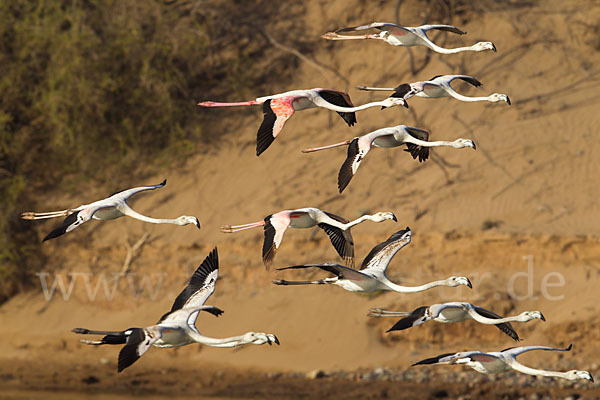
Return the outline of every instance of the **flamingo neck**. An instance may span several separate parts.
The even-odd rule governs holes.
[[[418,286],[405,286],[399,285],[389,281],[385,283],[390,289],[390,290],[401,293],[414,293],[424,291],[434,287],[443,286],[448,286],[448,282],[444,280],[442,281],[436,281],[428,283]]]
[[[243,343],[243,336],[237,336],[225,338],[220,339],[216,338],[207,337],[202,335],[198,332],[194,330],[188,332],[189,337],[195,342],[214,347],[220,347],[224,348],[229,347],[234,347]]]

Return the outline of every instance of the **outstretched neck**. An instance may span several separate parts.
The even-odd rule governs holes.
[[[407,142],[424,147],[442,147],[440,146],[454,147],[455,143],[451,141],[427,141],[421,140],[416,138],[411,135],[406,135],[404,142]]]
[[[467,102],[489,101],[492,102],[497,101],[492,98],[492,96],[487,96],[473,97],[465,96],[455,91],[452,88],[448,89],[447,87],[446,91],[450,96],[456,99]]]
[[[485,317],[481,315],[475,310],[469,309],[469,314],[471,318],[480,323],[494,325],[507,322],[525,322],[529,320],[525,317],[521,315],[495,319]]]
[[[439,53],[446,54],[453,54],[466,51],[479,51],[479,50],[476,46],[476,45],[466,47],[462,47],[454,48],[450,49],[441,47],[429,40],[425,41],[426,45],[431,49]]]
[[[188,335],[193,342],[199,343],[210,346],[215,347],[220,347],[224,348],[229,347],[234,347],[238,345],[242,342],[243,336],[237,336],[226,338],[221,339],[208,337],[202,335],[196,331],[189,331]]]
[[[528,367],[522,364],[515,360],[514,359],[511,363],[512,368],[518,371],[526,374],[533,375],[552,377],[557,377],[569,379],[566,372],[544,370]]]
[[[137,212],[129,207],[122,207],[118,210],[128,216],[142,221],[157,224],[169,224],[182,225],[181,220],[177,219],[161,219],[149,217],[141,214]]]
[[[344,224],[344,230],[348,229],[363,222],[367,220],[371,220],[372,221],[374,220],[374,216],[372,215],[364,215],[346,224]]]
[[[340,112],[353,112],[379,106],[385,107],[389,107],[389,104],[382,101],[380,102],[373,102],[365,104],[355,107],[342,107],[328,102],[321,98],[319,96],[315,103],[320,107],[326,108],[333,111]]]
[[[436,281],[428,283],[418,286],[404,286],[396,284],[390,281],[384,283],[389,287],[389,291],[390,290],[401,293],[414,293],[424,291],[435,287],[442,286],[448,286],[447,281]]]

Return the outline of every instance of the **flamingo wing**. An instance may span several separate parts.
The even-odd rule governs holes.
[[[271,144],[282,130],[285,123],[294,113],[294,109],[292,105],[293,97],[289,96],[266,100],[263,104],[263,110],[264,118],[257,132],[257,143],[256,152],[257,156],[263,153]]]
[[[447,84],[450,84],[453,80],[458,79],[462,80],[476,87],[478,87],[482,86],[482,83],[474,77],[466,75],[437,75],[432,78],[428,80],[431,81],[437,80],[437,82],[443,82]]]
[[[335,33],[348,32],[352,31],[365,30],[373,28],[380,30],[390,31],[389,32],[395,35],[399,35],[401,36],[410,33],[410,31],[404,27],[391,23],[378,22],[374,22],[369,24],[353,27],[351,27],[340,29],[335,31]]]
[[[320,90],[319,95],[326,101],[337,106],[342,107],[354,107],[347,93],[330,90]],[[337,112],[346,122],[349,126],[353,126],[357,122],[355,112]]]
[[[281,268],[276,269],[279,271],[290,269],[295,269],[318,268],[327,271],[335,275],[341,279],[345,279],[355,281],[362,281],[366,279],[373,279],[365,274],[352,268],[351,268],[337,264],[307,264],[305,265],[300,265]]]
[[[212,294],[214,292],[216,281],[218,277],[219,267],[218,252],[216,246],[203,261],[193,274],[188,284],[184,289],[177,297],[172,305],[171,312],[184,308],[198,307],[203,305]]]
[[[418,308],[411,312],[411,314],[403,318],[397,322],[388,330],[386,332],[402,330],[408,329],[408,328],[422,324],[434,318],[430,313],[427,312],[429,308],[428,306],[423,306]]]
[[[276,251],[280,245],[284,234],[290,223],[289,219],[285,220],[276,216],[273,214],[264,218],[265,223],[264,228],[264,239],[262,253],[263,262],[267,269],[268,270],[274,259]]]
[[[408,98],[413,97],[411,96],[415,94],[410,92],[412,92],[412,89],[410,85],[410,84],[405,83],[400,85],[394,89],[394,93],[390,96],[396,98],[402,98],[406,100]],[[410,97],[406,95],[411,94]]]
[[[112,197],[119,194],[120,196],[118,197],[122,197],[126,199],[132,196],[132,195],[142,191],[153,190],[164,187],[166,184],[167,180],[165,178],[160,184],[156,185],[152,185],[139,187],[118,191],[110,195],[109,197]]]
[[[127,338],[126,344],[120,351],[118,359],[118,372],[120,373],[126,368],[132,365],[136,361],[160,338],[160,334],[153,334],[146,329],[138,328],[133,328],[130,335]]]
[[[43,242],[60,236],[73,230],[81,225],[86,222],[92,219],[93,215],[99,210],[105,208],[109,208],[115,206],[112,204],[105,204],[103,205],[91,205],[85,208],[68,215],[60,225],[54,229],[42,240]]]
[[[445,25],[439,24],[437,25],[425,25],[418,27],[424,31],[433,30],[438,30],[451,32],[456,34],[463,35],[467,33],[454,26],[450,25]]]
[[[407,147],[404,151],[409,152],[414,159],[419,159],[419,163],[427,160],[429,156],[429,148],[418,145],[411,143],[406,143]],[[412,127],[405,127],[408,134],[417,139],[424,141],[428,141],[429,137],[429,133],[428,131]]]
[[[359,146],[359,138],[357,137],[352,140],[348,147],[347,157],[342,165],[338,174],[338,187],[340,194],[346,188],[355,174],[363,158],[367,154],[368,150],[360,149]]]
[[[544,346],[530,346],[514,347],[505,349],[500,352],[505,353],[514,357],[526,352],[531,351],[537,350],[554,351],[571,351],[572,347],[571,343],[566,349],[559,348],[555,348]]]
[[[374,247],[364,259],[361,266],[361,270],[376,270],[384,273],[390,261],[399,250],[410,243],[412,234],[410,228],[406,227],[407,228],[393,233],[385,242],[380,243]]]
[[[318,226],[326,232],[329,237],[332,244],[340,256],[345,260],[346,264],[352,267],[354,266],[354,243],[349,229],[344,230],[326,223],[319,223]],[[350,222],[344,218],[331,213],[325,212],[326,215],[335,220],[344,224]]]
[[[509,322],[504,322],[506,323],[496,324],[499,329],[514,340],[517,341],[521,341],[517,333]],[[477,306],[473,306],[474,310],[480,315],[487,318],[494,319],[501,319],[502,317],[498,315],[493,312]]]

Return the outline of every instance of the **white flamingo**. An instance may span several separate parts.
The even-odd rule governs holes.
[[[370,24],[340,29],[333,32],[326,33],[321,37],[328,40],[354,40],[371,39],[382,40],[389,44],[396,46],[425,46],[436,52],[444,54],[452,54],[467,51],[473,51],[477,52],[487,50],[491,50],[496,52],[496,46],[491,42],[479,42],[471,46],[449,49],[441,47],[432,42],[427,36],[427,32],[431,30],[440,30],[462,35],[467,34],[455,26],[447,25],[424,25],[416,27],[405,27],[390,23],[375,22]],[[381,31],[379,34],[369,34],[356,36],[346,35],[341,35],[338,33],[373,29]]]
[[[197,218],[193,216],[183,216],[173,219],[160,219],[145,216],[135,211],[127,204],[127,200],[133,195],[140,192],[160,188],[166,185],[166,179],[161,183],[157,185],[139,187],[125,190],[116,193],[102,200],[87,204],[75,208],[59,211],[38,213],[32,212],[22,212],[21,217],[27,220],[33,220],[60,217],[66,217],[62,224],[49,233],[43,240],[44,241],[58,237],[73,230],[82,224],[92,219],[101,220],[112,220],[124,216],[128,216],[146,222],[157,224],[173,224],[182,226],[192,224],[200,228],[200,224]]]
[[[80,340],[88,345],[125,344],[119,353],[118,362],[118,373],[134,363],[152,346],[163,348],[179,347],[194,343],[199,343],[214,347],[233,347],[251,344],[261,345],[266,343],[270,345],[273,343],[280,344],[278,338],[272,334],[255,332],[249,332],[243,335],[220,339],[208,337],[200,334],[195,325],[196,320],[200,311],[206,311],[218,317],[224,312],[215,306],[205,306],[204,304],[214,291],[219,265],[217,248],[214,248],[197,269],[192,276],[189,283],[176,299],[170,311],[161,317],[157,324],[144,328],[132,328],[122,331],[101,331],[78,328],[73,329],[73,333],[84,334],[106,335],[101,339],[96,341],[88,340]]]
[[[341,287],[346,290],[354,292],[395,291],[401,293],[411,293],[420,292],[434,287],[443,286],[455,287],[462,285],[472,288],[471,282],[465,277],[451,277],[440,281],[436,281],[413,287],[399,285],[390,281],[386,275],[386,270],[392,258],[401,248],[411,242],[411,230],[407,227],[406,229],[396,232],[385,241],[375,246],[363,261],[360,271],[337,264],[311,264],[294,266],[277,269],[279,270],[313,268],[319,268],[336,275],[335,277],[312,281],[298,281],[276,280],[272,282],[277,285],[333,284]]]
[[[508,317],[504,318],[490,311],[478,306],[465,302],[449,302],[442,304],[434,304],[430,306],[419,307],[411,312],[402,312],[388,311],[378,308],[370,309],[368,315],[375,317],[404,317],[391,327],[387,332],[403,330],[419,325],[431,320],[443,323],[449,323],[460,322],[471,319],[483,324],[495,325],[503,332],[516,341],[520,340],[518,335],[509,322],[526,322],[535,319],[540,319],[545,322],[545,318],[540,311],[526,311],[516,316]]]
[[[314,89],[289,91],[284,93],[261,97],[250,101],[225,103],[209,101],[198,103],[199,106],[208,107],[263,105],[264,119],[257,133],[257,143],[256,152],[258,156],[268,148],[281,131],[286,121],[297,111],[318,107],[325,108],[337,112],[346,122],[351,127],[357,122],[354,112],[377,106],[385,108],[400,105],[406,106],[404,99],[387,99],[354,107],[347,93],[331,89],[315,88]]]
[[[398,126],[382,128],[353,139],[331,145],[320,147],[304,149],[303,152],[308,153],[345,145],[349,145],[346,159],[340,169],[338,176],[338,189],[341,194],[356,173],[361,162],[373,147],[386,148],[396,147],[406,145],[407,147],[406,151],[410,153],[414,160],[418,158],[420,162],[427,160],[429,153],[429,148],[444,146],[456,148],[458,149],[468,147],[476,149],[476,146],[472,140],[460,138],[453,141],[428,141],[429,137],[429,131],[403,125]]]
[[[428,80],[402,84],[394,88],[386,88],[362,86],[357,86],[357,89],[368,91],[394,91],[391,97],[407,100],[414,96],[425,98],[434,98],[451,97],[464,102],[477,102],[481,101],[496,102],[503,101],[510,105],[512,104],[507,94],[495,93],[488,96],[476,97],[471,97],[462,95],[455,91],[450,85],[453,80],[460,79],[476,87],[482,86],[481,82],[472,76],[464,75],[438,75]]]
[[[504,372],[512,369],[526,374],[540,376],[557,377],[572,380],[585,379],[594,382],[592,375],[587,371],[573,370],[565,372],[552,371],[536,369],[523,365],[516,360],[517,356],[526,352],[536,350],[559,351],[571,351],[572,345],[565,349],[555,348],[543,346],[530,346],[516,347],[503,350],[499,352],[489,352],[471,351],[455,353],[449,353],[426,359],[418,362],[412,365],[447,364],[461,364],[470,367],[478,372],[488,374],[494,374]]]
[[[381,212],[371,215],[364,215],[352,221],[328,212],[315,208],[301,208],[292,210],[285,210],[266,216],[263,221],[234,226],[224,225],[220,228],[223,233],[231,233],[258,227],[264,227],[264,239],[262,253],[263,263],[268,269],[274,258],[275,254],[281,243],[285,232],[289,228],[309,228],[317,226],[326,232],[339,255],[351,266],[354,262],[354,245],[350,230],[354,226],[366,221],[381,222],[388,220],[398,221],[392,212]]]

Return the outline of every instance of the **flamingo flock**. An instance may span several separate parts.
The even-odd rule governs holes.
[[[323,230],[345,265],[330,262],[306,263],[276,268],[278,272],[317,270],[327,272],[331,276],[310,280],[272,280],[273,284],[280,286],[335,285],[347,291],[367,293],[385,291],[407,294],[417,293],[439,287],[474,287],[467,276],[454,276],[414,286],[405,286],[391,281],[386,274],[391,261],[400,250],[411,243],[412,232],[409,227],[395,232],[386,240],[374,246],[364,259],[359,269],[354,268],[354,241],[350,229],[366,221],[378,223],[398,219],[393,212],[379,212],[363,215],[353,221],[315,207],[306,207],[285,210],[269,214],[260,221],[238,225],[221,225],[221,233],[232,233],[263,227],[262,262],[269,271],[288,228],[306,229],[316,227]],[[198,314],[203,311],[218,317],[224,313],[222,309],[205,304],[214,291],[219,274],[219,258],[216,246],[201,263],[171,307],[155,324],[122,330],[72,329],[78,335],[100,335],[99,340],[81,339],[86,345],[122,345],[116,367],[119,373],[130,367],[152,347],[163,348],[179,347],[197,343],[215,347],[237,347],[246,345],[281,344],[276,334],[255,332],[220,339],[202,335],[196,326]],[[375,107],[388,108],[398,106],[408,107],[407,100],[413,97],[432,98],[450,97],[465,102],[503,102],[512,105],[508,95],[500,93],[479,97],[464,96],[453,89],[450,83],[459,79],[478,88],[482,83],[472,75],[438,75],[428,80],[401,84],[395,88],[356,86],[361,90],[394,92],[383,100],[354,106],[348,93],[333,89],[293,90],[248,101],[234,102],[201,101],[197,105],[205,108],[262,105],[263,120],[257,132],[256,155],[260,156],[279,135],[288,119],[297,111],[318,107],[337,112],[350,128],[357,123],[356,112]],[[363,160],[372,148],[389,148],[407,146],[404,150],[420,162],[427,161],[431,147],[477,148],[472,140],[463,138],[447,141],[432,141],[428,130],[402,124],[375,130],[335,144],[303,149],[304,154],[347,145],[347,155],[338,173],[337,184],[340,195],[348,187]],[[493,325],[512,340],[522,340],[511,323],[546,319],[541,311],[526,311],[514,316],[505,317],[462,300],[420,307],[412,311],[391,311],[379,308],[369,310],[370,317],[402,317],[386,332],[397,334],[431,321],[447,324],[471,320],[487,325]],[[184,215],[174,219],[161,219],[145,216],[133,210],[126,201],[135,194],[165,187],[166,180],[157,185],[143,186],[118,192],[102,200],[59,211],[45,212],[22,212],[21,217],[27,221],[63,217],[64,221],[44,237],[43,241],[56,238],[75,229],[89,220],[111,220],[126,216],[152,224],[194,225],[201,228],[197,217]],[[389,23],[376,22],[325,33],[322,38],[328,40],[381,40],[393,46],[424,46],[439,54],[453,54],[464,52],[497,51],[493,42],[479,42],[471,46],[447,49],[434,44],[427,36],[428,31],[438,30],[465,36],[465,31],[451,25],[424,25],[416,27],[405,27]],[[494,374],[512,370],[531,375],[593,381],[592,375],[586,371],[575,370],[559,372],[531,368],[519,363],[515,358],[520,354],[536,350],[568,352],[572,345],[566,348],[539,346],[525,346],[490,352],[470,351],[444,354],[415,362],[414,366],[446,364],[462,364],[484,374]],[[350,35],[346,33],[370,30],[379,32],[360,35]],[[307,295],[306,289],[296,288],[298,295]],[[295,251],[295,258],[302,254]]]

